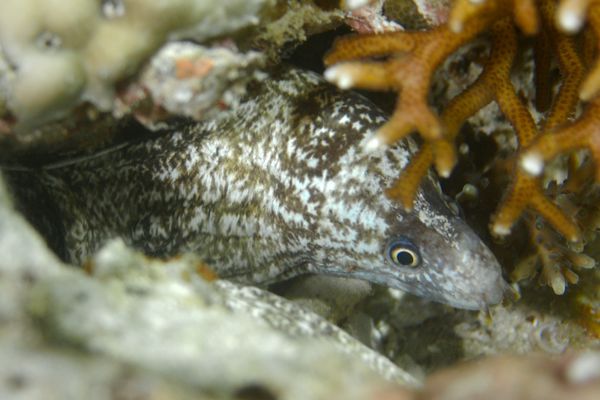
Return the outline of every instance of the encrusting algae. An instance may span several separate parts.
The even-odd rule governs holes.
[[[594,267],[593,259],[581,253],[584,244],[592,238],[597,225],[593,220],[581,218],[595,211],[594,180],[600,180],[600,62],[597,56],[600,36],[600,0],[455,0],[447,22],[427,31],[400,31],[346,36],[337,40],[325,58],[325,77],[342,88],[358,88],[398,92],[395,110],[389,121],[381,127],[367,146],[374,148],[394,143],[416,130],[423,141],[420,150],[386,193],[401,202],[406,209],[411,209],[418,186],[432,165],[441,177],[449,177],[457,162],[456,138],[464,121],[494,101],[514,129],[518,144],[515,154],[506,161],[510,175],[510,181],[491,219],[490,230],[495,237],[508,236],[518,220],[523,220],[531,238],[534,255],[519,264],[513,273],[513,279],[530,277],[541,263],[541,278],[558,294],[564,293],[567,283],[576,283],[579,277],[574,270]],[[485,34],[489,37],[490,51],[478,78],[437,113],[428,102],[435,71],[461,47]],[[543,117],[537,123],[527,104],[511,81],[511,72],[515,67],[523,43],[532,43],[535,68],[535,107]],[[549,175],[551,169],[543,166],[558,155],[568,156],[565,181],[543,178],[544,171]],[[556,91],[551,75],[554,64],[559,68],[560,84]],[[586,148],[595,162],[595,168],[589,159],[572,151]]]

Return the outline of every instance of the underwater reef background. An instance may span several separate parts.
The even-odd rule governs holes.
[[[390,115],[368,144],[376,150],[410,135],[419,148],[388,190],[382,193],[410,210],[420,183],[430,172],[439,175],[442,190],[498,258],[511,288],[502,304],[480,311],[459,310],[402,292],[351,279],[306,275],[262,289],[218,280],[204,261],[190,253],[166,260],[150,258],[128,247],[116,237],[80,267],[66,264],[53,254],[44,239],[21,215],[10,184],[0,181],[0,398],[180,399],[371,399],[456,398],[593,399],[600,397],[600,242],[600,191],[596,182],[600,177],[600,2],[593,0],[346,0],[171,0],[3,0],[0,6],[0,163],[6,172],[36,168],[164,130],[174,116],[210,122],[238,105],[251,86],[266,79],[282,64],[318,72],[342,90],[358,90]]]

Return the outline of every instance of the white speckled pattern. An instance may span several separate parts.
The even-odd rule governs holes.
[[[130,244],[152,255],[167,256],[186,251],[198,252],[222,277],[244,282],[263,283],[305,272],[315,272],[360,278],[398,288],[459,307],[476,308],[500,301],[504,285],[496,259],[467,226],[449,211],[432,180],[428,181],[418,196],[414,212],[408,214],[382,194],[410,157],[408,143],[367,154],[363,149],[375,130],[385,121],[385,115],[363,97],[350,92],[341,92],[314,74],[293,69],[280,72],[249,90],[250,94],[238,109],[223,112],[218,119],[204,122],[174,122],[169,134],[132,144],[101,156],[61,168],[48,169],[39,176],[59,208],[66,238],[65,247],[70,260],[80,262],[110,237],[121,236]],[[393,264],[386,253],[389,241],[400,236],[412,241],[419,250],[422,260],[421,266],[411,269]]]

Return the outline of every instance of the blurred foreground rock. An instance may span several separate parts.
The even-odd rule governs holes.
[[[241,393],[260,393],[263,398],[294,399],[355,399],[372,398],[375,392],[392,386],[392,382],[416,385],[417,381],[387,360],[323,319],[279,297],[256,288],[245,288],[225,282],[208,282],[196,271],[203,266],[197,259],[185,257],[164,262],[148,259],[127,249],[121,242],[115,242],[103,249],[91,263],[92,277],[75,268],[63,265],[48,251],[38,237],[11,208],[3,186],[0,190],[0,250],[4,256],[0,262],[0,286],[3,298],[0,314],[0,351],[3,361],[0,371],[0,398],[45,398],[49,392],[59,398],[113,398],[116,392],[131,390],[135,393],[147,393],[150,398],[183,398],[195,388],[208,397],[234,398]]]
[[[0,5],[0,160],[20,160],[25,156],[89,149],[101,142],[108,142],[123,129],[122,119],[133,118],[149,127],[170,115],[185,115],[200,119],[208,112],[233,106],[264,64],[277,64],[284,52],[288,52],[312,34],[336,27],[342,23],[344,13],[335,7],[321,7],[309,0],[197,0],[189,1],[107,0],[100,2],[93,0],[46,1],[38,5],[36,0],[5,0]]]
[[[0,360],[0,398],[22,399],[71,398],[109,399],[384,399],[548,399],[597,399],[600,395],[600,353],[565,354],[557,358],[539,355],[490,358],[440,371],[427,379],[423,391],[408,388],[419,385],[418,381],[326,320],[285,299],[260,289],[212,281],[201,261],[189,256],[163,262],[147,258],[129,250],[119,241],[108,244],[88,266],[90,273],[63,264],[50,253],[38,236],[13,209],[4,186],[0,185],[0,290]],[[344,312],[329,315],[353,315],[359,311],[347,308],[370,291],[355,282],[324,283],[312,295],[331,305],[336,298]],[[418,332],[435,314],[418,304],[409,302],[404,305],[413,310],[413,319],[404,311],[405,325]],[[342,288],[356,287],[357,297],[318,296],[333,285]],[[439,342],[440,351],[447,351],[451,343]],[[420,341],[424,347],[430,338],[424,335]],[[472,327],[472,335],[482,328]]]
[[[569,355],[554,359],[539,355],[531,355],[527,357],[498,357],[470,363],[439,372],[428,379],[425,388],[417,398],[431,400],[473,400],[477,399],[498,400],[504,399],[523,400],[558,400],[562,399],[579,400],[589,400],[598,399],[600,395],[600,352]]]
[[[88,101],[104,111],[111,108],[116,84],[134,75],[142,64],[167,40],[186,38],[203,42],[213,38],[234,34],[242,29],[257,25],[265,8],[274,6],[275,0],[204,0],[160,2],[143,0],[125,0],[98,2],[93,0],[57,1],[5,0],[0,6],[0,52],[7,61],[0,71],[1,102],[25,128],[64,115],[80,102]]]

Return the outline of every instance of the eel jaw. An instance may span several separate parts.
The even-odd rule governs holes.
[[[509,285],[504,280],[500,274],[486,286],[486,290],[482,291],[478,294],[473,295],[472,299],[468,301],[459,301],[447,302],[454,307],[470,310],[487,310],[491,306],[499,304],[503,300],[504,294]]]
[[[501,268],[496,258],[476,234],[469,229],[468,231],[463,231],[459,240],[461,252],[460,260],[457,260],[455,267],[463,271],[460,277],[455,279],[462,283],[459,295],[446,292],[448,296],[443,301],[455,307],[459,308],[475,310],[488,308],[488,306],[499,304],[502,300],[505,292],[508,288],[508,285],[502,276]]]

